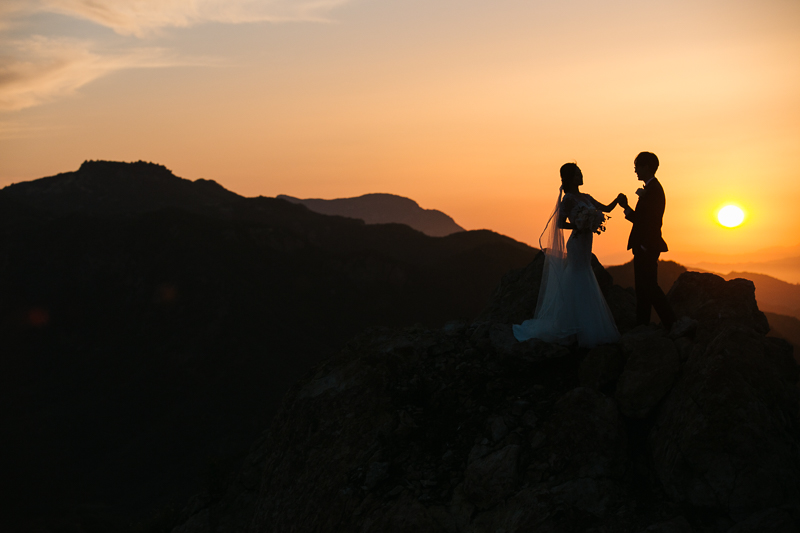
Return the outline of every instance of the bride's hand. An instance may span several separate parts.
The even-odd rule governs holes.
[[[628,207],[628,201],[626,196],[622,193],[620,193],[617,197],[617,201],[623,208]]]

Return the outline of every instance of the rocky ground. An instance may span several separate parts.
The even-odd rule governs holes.
[[[736,532],[800,532],[800,419],[798,415],[798,369],[788,342],[767,337],[767,318],[757,309],[752,282],[690,272],[683,274],[668,295],[682,322],[669,334],[658,326],[632,328],[634,296],[613,285],[598,263],[594,268],[623,334],[621,343],[585,349],[513,340],[510,325],[527,317],[536,302],[541,260],[507,275],[482,317],[471,323],[451,323],[437,331],[420,328],[372,330],[351,341],[341,353],[323,363],[292,388],[270,429],[255,446],[242,471],[212,494],[197,496],[184,511],[172,533],[207,532],[497,532]]]

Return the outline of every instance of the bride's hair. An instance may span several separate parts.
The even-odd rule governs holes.
[[[576,163],[571,162],[563,165],[560,169],[560,173],[562,184],[562,188],[566,189],[569,185],[576,175],[580,170]]]

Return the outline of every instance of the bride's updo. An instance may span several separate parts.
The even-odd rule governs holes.
[[[580,170],[577,164],[571,162],[563,165],[560,169],[560,173],[562,184],[562,189],[567,190],[572,181]]]

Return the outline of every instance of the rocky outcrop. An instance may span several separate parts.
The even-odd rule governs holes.
[[[728,326],[719,329],[716,336],[706,347],[697,349],[684,366],[682,375],[660,411],[651,435],[654,465],[668,495],[677,501],[685,501],[696,507],[725,509],[735,518],[745,518],[748,514],[768,508],[779,502],[786,504],[800,502],[800,456],[798,452],[798,409],[797,368],[788,345],[783,341],[764,337],[747,328]]]
[[[669,291],[668,298],[678,316],[684,315],[696,320],[701,324],[698,333],[701,338],[708,339],[722,326],[731,325],[748,327],[763,335],[769,332],[769,325],[765,316],[758,308],[755,297],[755,287],[752,281],[741,279],[726,281],[713,273],[686,272],[680,276]]]
[[[296,384],[265,438],[263,477],[252,515],[249,532],[361,531],[490,532],[593,532],[648,533],[797,531],[800,524],[800,419],[798,415],[798,369],[785,342],[765,337],[759,315],[745,303],[722,319],[709,309],[724,305],[726,294],[749,302],[745,289],[719,292],[718,279],[686,273],[678,283],[695,289],[670,293],[674,307],[693,312],[679,336],[653,326],[629,330],[619,343],[588,350],[555,346],[537,341],[511,343],[510,325],[492,317],[513,317],[515,311],[502,309],[524,299],[518,284],[535,275],[523,270],[507,276],[490,309],[475,323],[453,323],[438,331],[422,329],[376,329],[353,340],[345,350]],[[697,293],[716,298],[703,305]],[[213,531],[199,528],[176,531]]]
[[[680,357],[674,343],[668,338],[661,336],[649,326],[641,326],[623,336],[621,342],[627,361],[617,384],[615,397],[623,414],[632,418],[645,418],[671,388],[680,370]]]

